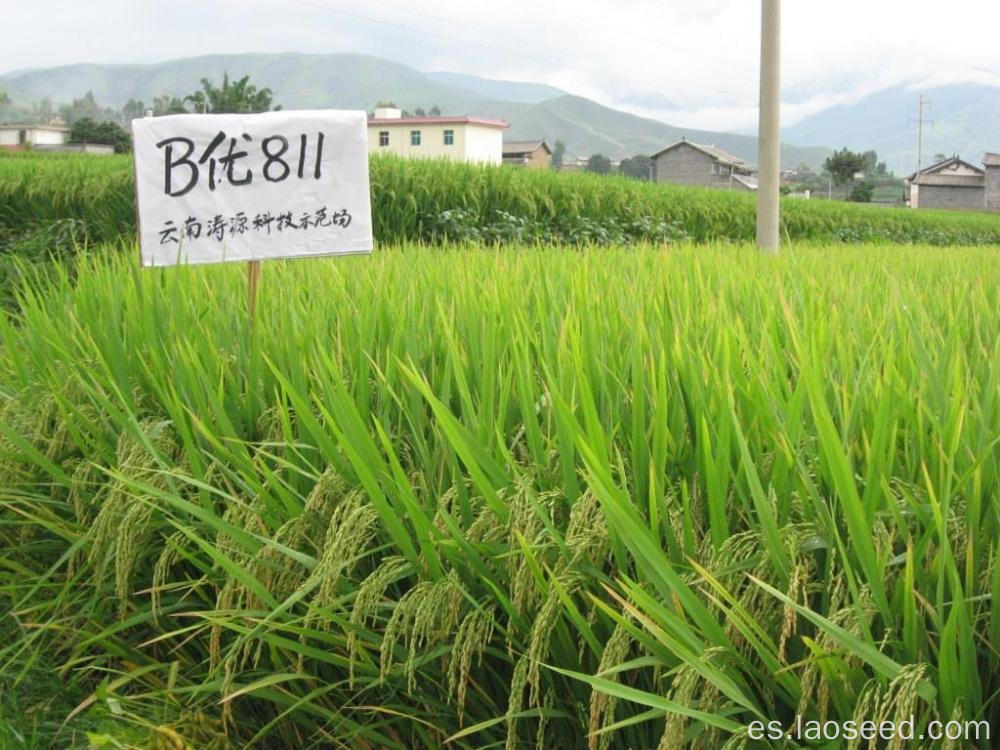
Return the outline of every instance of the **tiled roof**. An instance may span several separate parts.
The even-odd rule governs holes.
[[[547,145],[543,139],[529,141],[508,141],[506,139],[503,143],[503,154],[525,153],[529,153],[534,151],[540,147],[544,146],[546,150],[549,150]]]
[[[57,125],[39,125],[17,124],[0,124],[0,129],[5,130],[40,130],[60,132],[64,132],[68,133],[71,129],[69,127]]]
[[[680,140],[651,156],[655,159],[662,154],[684,144],[690,146],[705,153],[717,161],[724,164],[749,170],[752,165],[741,158],[713,145],[704,145],[685,140]]]
[[[936,173],[927,174],[923,172],[919,180],[919,185],[924,186],[969,187],[975,187],[982,188],[985,184],[985,178],[981,175],[951,175]]]
[[[921,177],[920,184],[932,184],[926,181],[931,174],[942,173],[950,167],[954,167],[963,166],[974,171],[978,174],[983,174],[983,170],[955,156],[938,162],[920,170]],[[916,171],[905,179],[914,182],[917,175]],[[957,175],[951,175],[948,179],[954,179]]]

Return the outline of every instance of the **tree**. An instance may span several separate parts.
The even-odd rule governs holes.
[[[92,91],[88,91],[83,97],[74,100],[69,104],[60,105],[59,111],[62,118],[71,126],[79,120],[88,118],[97,121],[113,120],[117,119],[118,114],[115,110],[103,106],[97,102]]]
[[[587,162],[586,171],[598,174],[610,174],[612,165],[610,158],[598,153],[590,156]]]
[[[440,107],[437,105],[433,105],[429,111],[429,116],[441,116],[442,113]]]
[[[422,107],[419,107],[415,108],[414,113],[417,117],[425,117],[427,116],[425,111]]]
[[[52,103],[50,97],[44,97],[40,102],[36,102],[33,106],[33,110],[32,117],[36,122],[47,123],[53,118],[53,112]]]
[[[831,175],[835,184],[849,187],[853,181],[856,173],[864,170],[866,162],[865,155],[850,151],[846,147],[826,158],[824,165],[824,170]]]
[[[649,180],[653,179],[653,161],[651,157],[644,155],[635,155],[635,156],[622,160],[619,169],[622,175],[641,180]]]
[[[375,105],[376,108],[391,108],[393,109],[398,108],[395,102],[388,100],[379,100]]]
[[[146,108],[143,101],[130,98],[122,108],[121,112],[122,118],[128,124],[131,120],[141,118],[145,115]]]
[[[881,176],[885,176],[888,171],[886,162],[878,160],[877,152],[873,150],[867,150],[862,155],[866,161],[862,171],[869,176],[876,175]]]
[[[802,180],[811,178],[816,176],[812,169],[808,164],[803,162],[801,163],[795,168],[796,178]]]
[[[163,95],[154,98],[152,107],[153,113],[156,117],[173,114],[183,114],[188,112],[182,99],[171,95]]]
[[[566,146],[561,140],[556,140],[554,144],[550,164],[551,168],[555,170],[560,170],[563,166]]]
[[[854,186],[849,195],[848,200],[855,202],[864,202],[869,203],[873,200],[875,188],[874,182],[870,179],[866,179]]]
[[[18,118],[17,114],[14,110],[13,102],[5,91],[0,91],[0,124],[8,120],[8,118],[21,119],[25,118]]]
[[[201,78],[202,89],[183,98],[185,103],[190,102],[193,111],[199,113],[250,113],[263,112],[280,109],[280,105],[272,107],[272,91],[268,88],[259,89],[249,82],[249,75],[231,83],[226,72],[224,76],[221,87],[217,87],[207,78]]]
[[[70,142],[105,144],[114,146],[116,153],[124,153],[131,150],[131,138],[129,133],[117,123],[112,121],[98,122],[91,118],[83,118],[76,121],[70,131]]]

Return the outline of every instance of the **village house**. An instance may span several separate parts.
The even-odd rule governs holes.
[[[564,157],[563,163],[559,170],[565,172],[586,171],[588,167],[591,157],[587,156],[577,156],[575,157]],[[612,171],[617,170],[620,166],[621,160],[609,159]]]
[[[465,116],[403,117],[400,109],[382,107],[374,109],[374,116],[368,117],[368,145],[370,153],[388,153],[411,158],[441,158],[474,163],[500,164],[502,160],[503,146],[502,132],[509,126],[506,121]]]
[[[751,165],[738,157],[714,146],[699,145],[682,139],[652,156],[655,167],[655,181],[699,186],[745,190],[757,190],[757,182]]]
[[[48,146],[61,146],[69,141],[70,128],[63,125],[53,124],[47,125],[5,124],[0,126],[0,147],[15,150],[31,147]]]
[[[566,172],[581,171],[585,169],[589,161],[589,157],[581,156],[571,157],[565,156],[560,170]]]
[[[962,210],[983,210],[986,206],[986,171],[955,156],[931,165],[921,170],[910,175],[904,180],[904,190],[906,199],[911,208],[928,208]]]
[[[114,154],[114,147],[106,144],[78,143],[69,141],[71,129],[58,121],[44,125],[10,124],[0,124],[0,147],[9,150],[18,150],[30,148],[36,151],[55,152],[67,152],[104,155]]]
[[[502,159],[504,164],[543,169],[550,168],[552,154],[551,150],[544,140],[520,141],[505,141],[503,143]]]

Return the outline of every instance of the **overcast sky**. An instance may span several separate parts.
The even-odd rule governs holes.
[[[0,71],[83,62],[118,63],[152,62],[200,54],[252,52],[358,52],[390,58],[425,71],[448,70],[506,79],[545,82],[604,103],[685,126],[735,130],[753,128],[756,116],[760,3],[755,0],[505,0],[496,3],[473,0],[198,0],[58,0],[20,2],[4,2],[0,35]],[[890,85],[976,81],[1000,85],[1000,49],[992,32],[1000,26],[1000,3],[995,0],[839,0],[786,0],[783,9],[783,118],[786,125],[830,106]]]

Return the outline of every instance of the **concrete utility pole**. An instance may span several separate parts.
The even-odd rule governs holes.
[[[779,248],[780,217],[779,213],[780,179],[780,0],[761,0],[761,58],[760,73],[759,142],[759,175],[757,217],[757,245],[764,252],[777,253]]]

